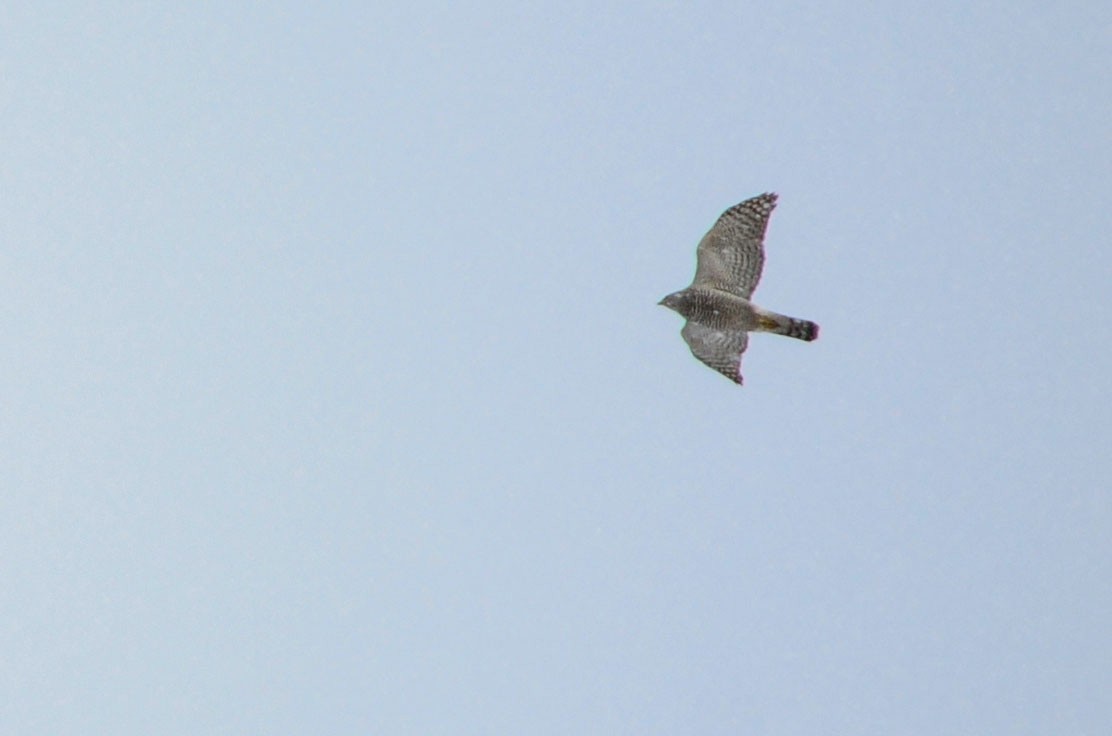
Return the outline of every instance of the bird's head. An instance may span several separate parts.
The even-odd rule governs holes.
[[[682,313],[682,308],[685,302],[686,294],[682,291],[670,294],[666,296],[658,302],[658,304],[678,312]]]

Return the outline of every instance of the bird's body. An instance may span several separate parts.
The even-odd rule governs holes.
[[[682,303],[682,308],[675,309],[689,319],[693,319],[703,325],[717,329],[753,331],[758,326],[758,313],[753,304],[747,300],[730,293],[716,289],[701,287],[689,287],[685,292],[685,298]]]
[[[793,318],[760,308],[749,299],[760,278],[764,260],[763,240],[769,216],[776,205],[776,195],[771,193],[755,197],[726,210],[700,243],[697,252],[697,268],[694,280],[688,288],[666,296],[660,303],[683,315],[687,321],[681,333],[696,358],[741,385],[740,359],[747,346],[749,332],[769,332],[808,341],[817,338],[818,324]]]

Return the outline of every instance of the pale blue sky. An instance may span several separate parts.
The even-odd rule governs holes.
[[[0,271],[3,383],[0,554],[0,732],[15,734],[1105,734],[1112,725],[1112,295],[1111,10],[1102,2],[612,4],[575,2],[542,11],[515,4],[248,4],[22,3],[0,11]],[[759,303],[822,324],[817,343],[755,336],[740,389],[693,360],[679,336],[680,320],[655,302],[691,280],[696,242],[724,208],[765,190],[779,191]]]

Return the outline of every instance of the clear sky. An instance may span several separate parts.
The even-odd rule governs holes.
[[[1106,734],[1112,726],[1112,93],[1112,10],[1106,2],[1020,3],[560,3],[542,11],[518,4],[400,3],[14,3],[0,11],[0,283],[3,407],[0,417],[0,732],[7,734]],[[817,343],[754,336],[740,389],[695,361],[680,338],[680,318],[655,303],[691,280],[696,242],[724,208],[765,190],[778,192],[759,304],[822,324]]]

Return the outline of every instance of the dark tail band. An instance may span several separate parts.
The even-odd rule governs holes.
[[[786,335],[790,337],[806,341],[813,341],[818,337],[819,327],[816,323],[807,320],[789,319],[789,325]]]

